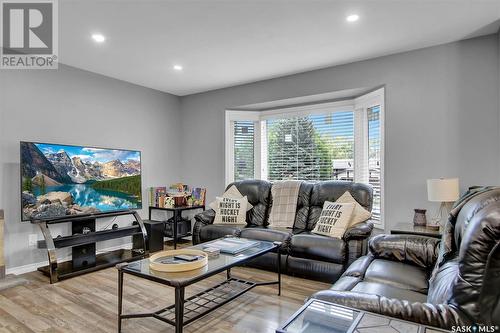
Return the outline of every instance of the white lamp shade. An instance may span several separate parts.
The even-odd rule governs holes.
[[[452,202],[456,201],[459,197],[459,182],[458,178],[451,178],[447,179],[442,178],[438,179],[428,179],[427,182],[428,200],[434,202]]]

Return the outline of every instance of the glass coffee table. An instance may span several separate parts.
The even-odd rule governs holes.
[[[183,327],[240,296],[257,286],[278,284],[278,295],[281,295],[281,283],[280,252],[281,242],[257,241],[256,245],[235,255],[221,253],[218,257],[209,258],[207,265],[199,269],[183,272],[169,273],[157,271],[150,269],[150,259],[145,259],[131,263],[117,264],[118,274],[118,332],[121,332],[122,320],[125,319],[151,317],[157,319],[174,326],[176,333],[182,333]],[[164,308],[149,313],[123,314],[123,286],[125,273],[174,288],[175,288],[175,303]],[[272,251],[277,252],[278,257],[277,264],[278,277],[276,281],[254,282],[232,277],[231,272],[232,267],[246,264],[253,259]],[[226,270],[226,280],[185,299],[185,288]],[[188,248],[202,250],[213,242],[208,242]]]
[[[367,312],[320,300],[311,299],[298,311],[280,328],[276,330],[276,333],[383,333],[434,333],[449,332],[440,329],[377,314]]]

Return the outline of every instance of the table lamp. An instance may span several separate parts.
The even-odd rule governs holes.
[[[427,226],[433,228],[439,229],[443,220],[446,220],[448,214],[451,209],[452,205],[459,197],[459,182],[458,178],[442,178],[438,179],[428,179],[427,184],[428,200],[432,202],[440,202],[440,206],[436,214],[430,221]]]

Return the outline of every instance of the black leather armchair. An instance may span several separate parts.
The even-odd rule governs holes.
[[[492,326],[500,324],[500,188],[477,195],[465,204],[458,215],[453,229],[449,221],[443,237],[450,244],[445,247],[445,241],[420,236],[400,235],[379,235],[370,240],[368,254],[356,260],[330,289],[316,293],[312,297],[381,314],[429,325],[450,329],[454,326],[477,324]]]
[[[195,216],[195,223],[193,233],[193,242],[197,244],[229,235],[234,235],[247,238],[282,242],[282,254],[281,271],[290,274],[328,282],[336,281],[347,266],[367,251],[367,240],[373,230],[373,222],[367,221],[356,225],[347,230],[342,239],[337,239],[310,233],[318,220],[325,201],[335,201],[348,190],[356,200],[367,209],[371,211],[373,195],[371,186],[367,185],[343,181],[329,181],[313,183],[305,182],[300,187],[295,218],[292,229],[279,229],[269,227],[268,219],[270,210],[272,206],[271,183],[258,180],[250,180],[230,184],[228,188],[234,184],[242,194],[247,196],[249,201],[255,207],[247,213],[246,225],[236,226],[213,225],[215,212],[211,209]],[[276,263],[277,257],[275,253],[271,253],[253,260],[252,266],[265,269],[273,270],[277,267]]]

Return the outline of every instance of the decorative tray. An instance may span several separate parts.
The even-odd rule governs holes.
[[[201,268],[207,265],[208,261],[208,255],[203,251],[192,249],[180,249],[178,250],[169,250],[156,253],[150,256],[150,268],[156,271],[167,272],[180,272],[193,270]]]

